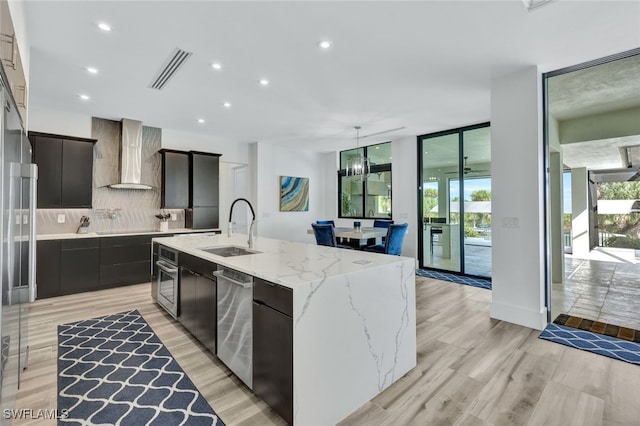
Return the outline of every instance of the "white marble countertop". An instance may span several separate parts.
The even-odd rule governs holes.
[[[144,231],[124,231],[120,232],[116,231],[114,233],[100,232],[101,233],[94,232],[90,232],[82,234],[74,233],[52,234],[41,234],[37,235],[37,240],[77,239],[89,238],[125,236],[148,235],[154,235],[161,236],[167,234],[198,233],[220,231],[220,228],[212,229],[196,229],[196,230],[189,228],[177,228],[173,229],[169,229],[166,231],[156,231],[150,230]]]
[[[273,239],[261,237],[256,238],[254,250],[261,253],[229,257],[223,257],[200,250],[217,246],[235,246],[247,248],[247,235],[238,234],[229,238],[225,235],[193,235],[188,238],[176,237],[154,238],[153,241],[212,262],[224,266],[291,288],[301,285],[316,283],[333,277],[403,262],[411,258],[372,253],[361,251],[336,248]]]

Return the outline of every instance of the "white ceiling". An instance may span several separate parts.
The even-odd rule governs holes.
[[[353,125],[360,124],[364,135],[401,127],[405,129],[361,141],[368,144],[488,121],[490,117],[490,86],[492,78],[535,63],[545,72],[640,46],[640,3],[636,1],[557,1],[528,13],[520,0],[486,1],[454,1],[372,2],[360,1],[326,2],[112,1],[25,1],[26,30],[31,44],[30,105],[115,119],[126,117],[143,121],[146,125],[205,134],[228,143],[261,141],[320,151],[344,149],[354,145]],[[146,88],[171,51],[177,46],[194,54],[162,92]],[[334,43],[330,50],[321,52],[316,43],[327,38]],[[95,24],[104,20],[113,26],[111,33],[102,33]],[[217,73],[208,66],[218,60],[225,67]],[[86,66],[98,67],[99,75],[88,75]],[[260,87],[258,80],[264,77],[271,81],[269,87]],[[89,102],[79,101],[81,92],[92,96]],[[221,105],[226,100],[233,104],[228,110]],[[206,120],[205,125],[195,122],[200,117]]]

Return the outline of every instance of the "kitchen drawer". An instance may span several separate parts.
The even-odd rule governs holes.
[[[100,286],[110,286],[116,284],[135,284],[149,282],[150,259],[145,260],[147,261],[126,263],[111,265],[100,265]]]
[[[134,245],[151,244],[152,236],[146,235],[139,235],[135,236],[130,236],[108,237],[104,237],[100,239],[101,247],[106,247],[125,246]]]
[[[216,281],[216,277],[212,273],[218,269],[216,264],[198,257],[184,253],[185,252],[180,252],[179,258],[179,262],[180,266],[188,269],[199,274],[207,277]]]
[[[61,240],[61,249],[64,250],[87,249],[92,248],[99,248],[100,240],[99,238],[80,238],[76,239],[71,239]]]
[[[149,241],[149,244],[144,244],[121,246],[101,246],[101,265],[108,265],[146,261],[150,261],[151,246]]]
[[[292,289],[257,278],[254,279],[253,299],[291,317],[293,316],[293,308]]]

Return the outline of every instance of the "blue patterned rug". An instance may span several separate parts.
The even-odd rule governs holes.
[[[216,414],[137,310],[58,326],[58,409],[62,414],[60,423],[87,424],[152,425],[225,425]]]
[[[640,366],[640,344],[621,339],[587,331],[580,330],[566,326],[550,323],[539,336],[540,338],[601,355],[620,360]]]
[[[456,283],[491,290],[491,282],[485,279],[475,278],[453,274],[437,271],[417,269],[415,274],[423,277],[432,278]]]

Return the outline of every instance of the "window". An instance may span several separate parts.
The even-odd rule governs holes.
[[[340,152],[340,169],[338,173],[338,193],[339,218],[384,219],[392,219],[391,208],[392,203],[391,188],[391,142],[384,143]],[[371,165],[371,173],[365,181],[346,176],[347,163],[350,158],[359,155],[368,157]]]

